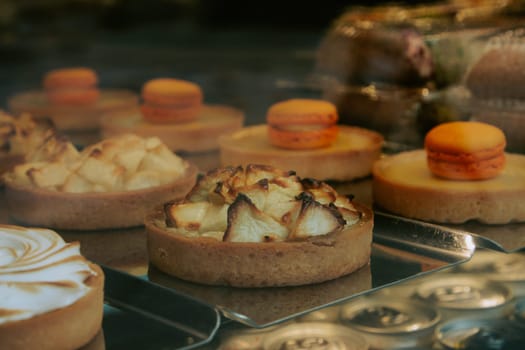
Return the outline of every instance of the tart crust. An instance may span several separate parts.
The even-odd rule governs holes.
[[[289,241],[257,243],[249,242],[227,242],[205,237],[188,237],[166,228],[164,211],[160,208],[146,217],[146,226],[149,260],[158,269],[168,274],[188,281],[212,285],[225,285],[239,287],[289,286],[311,284],[331,280],[352,273],[368,263],[370,259],[373,224],[373,212],[367,207],[354,203],[357,209],[363,214],[359,222],[343,230],[327,235],[314,237],[301,241]]]
[[[244,128],[239,131],[222,136],[219,140],[222,166],[229,166],[246,165],[252,163],[265,164],[284,169],[292,169],[303,178],[307,177],[322,180],[349,181],[370,175],[373,164],[380,156],[384,138],[378,133],[362,128],[346,126],[339,126],[339,131],[337,139],[331,146],[312,150],[292,150],[279,148],[271,145],[268,140],[268,125],[258,125]]]
[[[148,122],[144,120],[140,111],[138,108],[106,114],[102,120],[102,134],[105,139],[123,133],[133,133],[143,137],[150,137],[155,136],[160,138],[172,151],[197,152],[205,152],[219,149],[218,139],[220,135],[240,129],[244,121],[244,114],[239,110],[231,107],[219,105],[203,105],[198,117],[195,121],[184,123],[167,123],[157,124]]]
[[[89,343],[99,332],[101,328],[103,315],[103,296],[104,274],[98,265],[90,264],[96,275],[90,277],[86,283],[91,289],[85,296],[69,306],[48,312],[28,319],[11,322],[0,325],[0,349],[20,350],[25,349],[60,350],[77,349]]]
[[[53,191],[37,188],[29,188],[15,184],[6,177],[6,196],[9,216],[16,221],[27,225],[40,226],[58,229],[83,230],[93,230],[131,227],[143,225],[145,215],[158,205],[174,198],[183,198],[191,189],[195,183],[197,175],[197,168],[194,164],[190,163],[184,175],[173,182],[160,186],[133,191],[110,192],[70,193]]]
[[[516,154],[506,153],[506,167],[500,175],[492,179],[471,181],[443,179],[433,175],[428,168],[425,150],[416,150],[402,153],[381,159],[373,167],[373,200],[375,204],[393,213],[412,218],[441,223],[463,223],[469,220],[475,220],[488,224],[505,224],[511,222],[525,222],[525,162],[525,156]]]

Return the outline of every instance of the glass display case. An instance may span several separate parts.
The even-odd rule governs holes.
[[[238,1],[82,1],[5,1],[0,4],[1,95],[3,109],[17,118],[27,111],[49,124],[81,150],[109,135],[102,128],[116,120],[122,128],[141,119],[144,84],[151,79],[168,77],[194,82],[200,86],[207,115],[203,133],[177,128],[174,153],[195,164],[200,176],[224,164],[216,137],[247,127],[265,124],[268,108],[287,99],[320,99],[334,104],[339,114],[339,125],[373,130],[383,137],[380,160],[406,152],[422,151],[426,132],[444,122],[480,120],[502,126],[484,115],[493,109],[511,111],[511,125],[503,124],[507,140],[507,168],[517,169],[511,178],[490,188],[476,187],[480,202],[490,202],[492,191],[503,191],[512,208],[493,206],[490,210],[516,213],[512,219],[486,223],[487,212],[460,222],[408,217],[385,209],[376,203],[373,172],[345,181],[324,179],[335,191],[373,209],[374,221],[370,262],[353,273],[333,280],[302,286],[248,288],[202,285],[171,276],[149,263],[146,229],[142,226],[93,230],[55,229],[68,242],[79,241],[84,256],[102,266],[106,279],[102,331],[85,349],[257,349],[519,349],[525,341],[525,191],[524,137],[521,132],[522,100],[500,98],[485,105],[465,79],[473,67],[491,48],[511,47],[522,54],[524,8],[520,1],[446,1],[403,4],[328,1],[322,4],[254,3]],[[46,100],[43,82],[46,72],[63,67],[89,67],[97,71],[100,90],[112,94],[119,108],[55,108]],[[23,225],[11,215],[5,185],[0,188],[0,224]],[[88,115],[89,129],[60,128],[79,115]],[[234,121],[224,127],[212,124],[227,114]],[[525,88],[525,80],[515,79],[516,89]],[[162,123],[155,132],[163,133],[170,127]],[[525,53],[512,62],[525,63]],[[180,142],[197,144],[187,148]],[[338,168],[349,164],[340,160]]]

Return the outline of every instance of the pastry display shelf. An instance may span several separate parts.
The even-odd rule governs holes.
[[[467,222],[468,223],[454,225],[450,224],[444,225],[448,228],[455,230],[460,230],[468,233],[478,240],[480,246],[490,249],[506,253],[513,253],[523,251],[525,251],[525,223],[511,223],[503,225],[486,225],[473,221]]]
[[[476,241],[471,235],[458,231],[447,230],[436,226],[376,213],[374,227],[374,239],[370,264],[353,273],[334,280],[317,284],[293,287],[261,288],[240,288],[202,285],[188,282],[169,276],[150,266],[145,277],[149,281],[213,305],[227,318],[244,324],[250,327],[263,328],[279,324],[310,312],[354,298],[414,277],[419,276],[467,261],[474,253]]]
[[[248,289],[207,286],[186,282],[164,274],[148,264],[144,227],[127,229],[100,231],[58,231],[68,241],[80,241],[83,254],[90,259],[104,266],[107,274],[105,315],[103,327],[105,341],[108,349],[140,348],[147,341],[151,349],[184,349],[197,348],[213,340],[217,329],[232,321],[248,327],[264,328],[291,320],[305,314],[350,300],[399,283],[462,263],[470,259],[477,246],[499,251],[519,250],[522,246],[518,243],[509,244],[502,240],[518,235],[523,224],[488,226],[472,223],[450,226],[437,225],[403,218],[376,210],[373,248],[370,264],[350,275],[329,282],[299,287]],[[347,183],[333,184],[341,193],[355,194],[358,200],[371,205],[371,179],[364,179]],[[0,223],[16,224],[9,219],[2,190],[0,205]],[[498,234],[502,230],[510,230],[507,234]]]
[[[146,253],[139,245],[146,243],[143,228],[127,230],[88,232],[60,232],[68,240],[81,240],[84,255],[103,265],[107,281],[105,291],[106,307],[103,328],[107,349],[138,349],[147,344],[149,349],[185,349],[200,348],[213,341],[216,332],[234,322],[251,328],[264,328],[285,323],[305,314],[350,300],[399,283],[462,263],[470,259],[478,243],[475,237],[460,231],[447,230],[437,226],[376,213],[372,254],[370,264],[354,273],[332,281],[307,286],[248,289],[228,287],[206,286],[188,282],[169,276],[148,265]],[[99,254],[103,246],[108,254]],[[125,251],[131,256],[125,257]],[[119,241],[122,249],[117,247]]]
[[[221,316],[215,308],[203,302],[151,283],[143,279],[110,268],[102,265],[106,277],[105,292],[105,304],[103,327],[106,349],[124,349],[143,348],[146,343],[150,349],[194,349],[210,342],[214,337],[221,323]]]
[[[513,253],[521,251],[525,251],[525,223],[516,222],[505,224],[494,225],[484,224],[473,220],[460,224],[446,224],[440,223],[435,225],[444,229],[453,231],[466,233],[472,236],[478,246],[481,247],[505,253]],[[393,215],[374,205],[372,197],[372,178],[366,178],[361,180],[345,183],[338,183],[332,184],[339,193],[350,194],[354,195],[356,199],[373,207],[376,213],[381,213],[395,217],[399,216]]]
[[[249,327],[262,328],[283,323],[316,310],[341,303],[399,283],[462,263],[470,259],[477,245],[486,246],[485,239],[465,232],[376,212],[375,217],[373,246],[370,264],[351,274],[332,281],[307,286],[251,289],[197,285],[168,276],[148,265],[144,228],[97,231],[57,231],[68,241],[80,241],[82,252],[86,257],[102,265],[106,272],[106,285],[105,292],[106,306],[103,329],[107,349],[127,349],[142,348],[147,343],[149,349],[187,349],[199,347],[213,340],[216,330],[232,321]],[[8,219],[4,199],[0,203],[0,219],[2,223],[16,224]]]

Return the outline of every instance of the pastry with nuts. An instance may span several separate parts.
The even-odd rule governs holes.
[[[314,179],[298,177],[293,171],[284,171],[270,166],[249,164],[245,166],[219,168],[209,172],[200,179],[184,200],[167,202],[145,218],[150,262],[161,271],[181,279],[204,284],[243,287],[289,286],[310,284],[334,279],[353,272],[367,264],[370,258],[373,222],[373,214],[371,210],[348,197],[339,194],[328,184]]]
[[[27,224],[61,229],[88,230],[129,227],[142,225],[145,213],[168,199],[183,198],[195,183],[197,170],[194,165],[171,152],[158,138],[144,138],[131,134],[126,134],[91,145],[80,152],[69,142],[55,138],[51,139],[34,152],[32,160],[16,167],[4,175],[6,186],[6,196],[9,215],[15,220]]]

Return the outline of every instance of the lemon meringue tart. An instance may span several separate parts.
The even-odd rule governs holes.
[[[47,229],[31,228],[9,225],[0,225],[0,300],[0,349],[18,350],[33,349],[49,350],[66,349],[77,349],[89,343],[101,330],[103,314],[103,297],[104,275],[100,267],[92,263],[80,254],[79,242],[67,243],[55,232]]]

